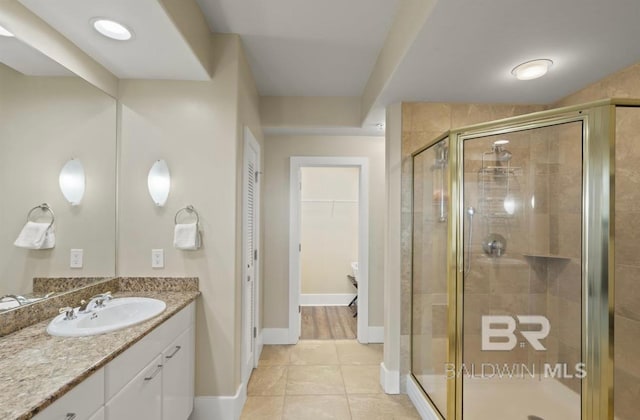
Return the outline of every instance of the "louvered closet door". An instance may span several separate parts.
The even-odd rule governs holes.
[[[245,185],[244,209],[245,261],[246,274],[244,279],[243,292],[243,331],[245,335],[243,342],[244,365],[247,378],[253,366],[255,335],[255,309],[256,289],[255,285],[257,252],[256,240],[257,236],[257,193],[258,169],[257,165],[258,155],[253,148],[247,147],[245,152],[246,156],[244,181]]]

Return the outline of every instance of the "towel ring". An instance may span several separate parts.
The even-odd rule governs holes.
[[[55,215],[53,211],[50,206],[46,203],[43,203],[43,204],[33,207],[28,213],[27,217],[27,221],[31,221],[31,217],[34,211],[38,210],[38,209],[44,212],[48,212],[49,213],[51,217],[51,221],[48,228],[52,227],[55,221]]]
[[[182,208],[176,212],[174,219],[174,224],[178,224],[178,217],[181,213],[186,211],[187,213],[194,214],[196,218],[196,224],[199,224],[199,215],[198,213],[192,205],[187,205],[186,207]]]

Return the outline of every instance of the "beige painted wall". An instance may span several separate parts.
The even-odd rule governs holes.
[[[250,125],[256,137],[261,138],[257,109],[257,96],[243,55],[239,38],[234,35],[213,35],[212,42],[214,76],[210,82],[195,82],[123,80],[120,85],[120,181],[118,257],[120,274],[135,276],[199,276],[202,295],[197,308],[197,359],[196,395],[234,395],[240,380],[240,296],[239,292],[240,254],[240,172],[238,165],[242,158],[241,127],[246,123]],[[195,251],[179,251],[172,247],[174,212],[191,203],[199,211],[203,242],[202,249]],[[147,172],[155,159],[166,158],[172,174],[171,194],[164,208],[153,206],[146,187]],[[165,252],[165,269],[152,269],[150,265],[151,248],[162,248]]]
[[[361,112],[359,97],[281,97],[268,96],[260,98],[260,110],[263,127],[280,128],[303,127],[359,127]]]
[[[369,326],[383,326],[383,265],[385,192],[383,187],[385,176],[384,137],[330,136],[267,136],[265,140],[265,158],[263,194],[264,236],[265,241],[264,254],[264,328],[288,328],[289,288],[288,270],[289,266],[289,172],[291,156],[335,156],[368,157],[370,166],[369,243]]]
[[[350,263],[358,260],[358,218],[359,168],[326,167],[301,168],[302,187],[301,194],[301,243],[302,247],[301,258],[301,294],[353,294],[355,290],[345,275],[352,273]]]
[[[116,160],[116,101],[80,78],[72,77],[28,77],[0,64],[0,190],[0,294],[30,292],[33,276],[113,276],[115,272],[116,190],[115,182]],[[13,243],[25,223],[27,214],[31,208],[44,202],[50,204],[56,215],[56,247],[51,250],[28,250],[15,247]],[[59,173],[65,163],[72,157],[80,159],[84,166],[86,175],[86,192],[81,204],[74,208],[64,199],[58,184]],[[80,269],[69,269],[70,248],[84,249],[84,267]]]

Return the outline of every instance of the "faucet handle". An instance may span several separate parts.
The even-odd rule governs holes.
[[[64,307],[59,309],[59,314],[65,314],[64,320],[72,320],[78,318],[75,314],[74,309],[71,307]]]

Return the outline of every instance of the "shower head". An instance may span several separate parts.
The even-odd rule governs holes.
[[[512,157],[512,153],[508,151],[508,150],[504,148],[503,143],[496,144],[497,142],[492,146],[492,150],[495,155],[495,160],[499,162],[506,162],[510,161]]]
[[[512,153],[507,150],[503,148],[499,148],[503,150],[501,150],[496,152],[496,160],[503,162],[510,161],[512,157]]]

